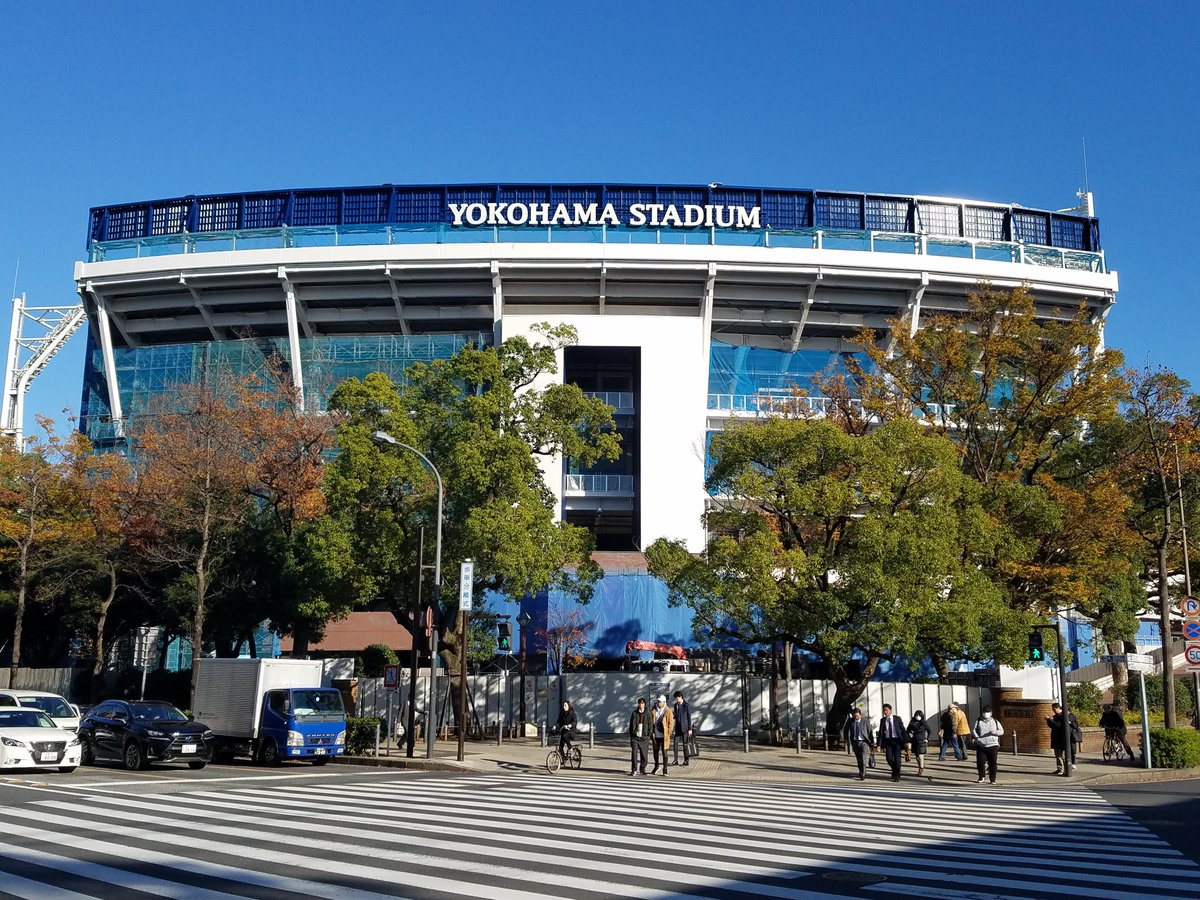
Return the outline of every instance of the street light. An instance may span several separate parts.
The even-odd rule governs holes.
[[[370,438],[377,443],[394,445],[410,451],[417,455],[435,476],[438,492],[436,526],[434,580],[432,604],[436,612],[435,619],[440,613],[441,565],[442,532],[444,497],[443,483],[438,469],[426,455],[416,448],[398,440],[385,431],[377,430],[370,434]],[[432,759],[434,755],[437,698],[436,689],[437,632],[436,623],[432,623],[430,641],[430,683],[426,711],[426,730],[427,758]]]
[[[526,669],[526,631],[533,618],[523,609],[516,620],[520,627],[520,706],[521,738],[526,737],[526,687],[525,683]]]

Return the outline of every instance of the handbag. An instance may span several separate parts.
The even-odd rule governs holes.
[[[697,740],[694,734],[689,739],[689,756],[692,757],[699,758],[700,754]]]
[[[868,761],[868,767],[872,769],[876,767],[876,755],[874,749],[872,748],[869,754]]]

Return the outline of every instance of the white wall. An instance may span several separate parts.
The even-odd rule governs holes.
[[[641,465],[638,477],[643,548],[661,536],[685,541],[692,552],[703,549],[704,533],[701,518],[704,508],[704,457],[708,372],[708,348],[701,318],[673,316],[579,315],[504,315],[502,326],[502,338],[529,333],[533,325],[545,321],[573,325],[579,332],[579,346],[641,347],[641,382],[637,413],[640,432]],[[548,485],[561,502],[562,462],[558,457],[542,461]]]

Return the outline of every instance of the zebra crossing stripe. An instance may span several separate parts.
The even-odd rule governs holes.
[[[0,892],[26,900],[95,900],[91,896],[30,879],[0,870]]]

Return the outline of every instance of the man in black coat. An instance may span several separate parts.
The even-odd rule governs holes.
[[[866,751],[874,746],[870,724],[862,718],[861,708],[854,708],[850,719],[847,720],[843,730],[843,737],[852,749],[856,758],[858,770],[858,780],[865,780]]]
[[[676,690],[673,695],[674,731],[676,742],[674,746],[674,762],[676,766],[680,765],[679,760],[680,746],[683,750],[683,766],[689,766],[690,754],[690,743],[692,736],[692,724],[690,708],[681,691]]]
[[[890,704],[883,704],[883,716],[877,731],[877,737],[884,750],[885,757],[891,770],[892,780],[896,782],[900,781],[903,750],[906,743],[906,731],[902,718],[893,714],[893,710]]]
[[[1066,759],[1069,752],[1071,765],[1075,765],[1075,745],[1077,741],[1082,739],[1082,732],[1074,714],[1069,714],[1069,724],[1070,736],[1064,734],[1063,723],[1063,711],[1060,703],[1052,703],[1052,716],[1046,718],[1047,725],[1050,729],[1050,738],[1051,748],[1054,752],[1056,765],[1056,775],[1066,775]]]
[[[638,698],[635,709],[631,716],[629,726],[629,732],[631,747],[631,767],[630,776],[639,775],[645,775],[648,755],[648,743],[653,723],[653,718],[643,698]]]

